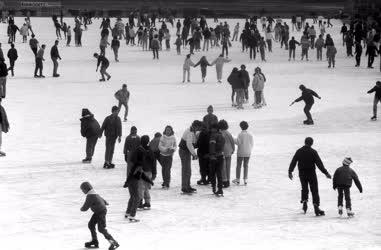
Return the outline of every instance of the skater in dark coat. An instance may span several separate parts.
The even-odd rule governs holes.
[[[106,57],[102,55],[98,55],[97,53],[94,53],[94,56],[97,60],[97,65],[96,72],[97,72],[100,65],[101,69],[100,67],[101,78],[102,77],[99,81],[105,81],[105,75],[107,76],[107,80],[110,80],[111,77],[112,76],[108,74],[107,71],[106,71],[109,66],[109,61]]]
[[[355,42],[355,57],[356,63],[355,67],[359,67],[360,65],[362,52],[363,52],[362,46],[360,42]]]
[[[377,106],[380,101],[381,103],[381,81],[377,81],[375,86],[370,90],[366,93],[370,94],[374,92],[375,92],[373,106],[373,116],[371,118],[372,122],[373,121],[377,120]]]
[[[127,163],[127,168],[126,181],[132,168],[132,164],[131,159],[133,153],[141,144],[141,140],[140,136],[137,135],[137,128],[134,126],[132,126],[130,130],[130,134],[126,137],[123,151],[126,163]]]
[[[154,151],[151,149],[150,144],[143,144],[142,142],[142,147],[144,148],[145,152],[145,157],[142,170],[143,170],[144,174],[153,182],[156,178],[157,174],[157,163]],[[142,204],[138,207],[146,210],[149,210],[151,207],[151,194],[150,196],[151,183],[147,182],[144,181],[142,187],[143,199],[140,204]],[[143,142],[146,143],[145,138],[143,138]],[[146,135],[144,136],[147,136],[149,141],[149,137]],[[142,202],[144,199],[144,203]]]
[[[14,69],[15,61],[17,60],[18,56],[17,50],[15,49],[15,45],[13,44],[11,44],[11,50],[10,48],[7,54],[8,57],[10,62],[10,67],[8,68],[8,72],[9,70],[11,71],[11,75],[14,76]]]
[[[343,195],[345,195],[346,206],[347,214],[350,217],[354,215],[352,211],[350,192],[350,189],[352,185],[352,179],[355,183],[361,194],[363,189],[358,177],[355,171],[351,167],[350,169],[350,164],[353,162],[352,159],[347,157],[343,161],[343,166],[338,168],[335,172],[333,178],[333,189],[338,191],[338,212],[341,216],[343,212]]]
[[[212,188],[213,193],[217,195],[223,195],[223,191],[222,189],[223,185],[222,174],[222,169],[224,162],[224,150],[225,140],[223,136],[220,131],[218,124],[212,124],[210,131],[209,150],[210,172],[210,180]],[[217,192],[216,189],[216,183],[217,185]],[[216,182],[217,179],[217,184]]]
[[[136,222],[140,221],[135,218],[135,217],[138,206],[143,197],[142,196],[141,185],[142,181],[146,182],[152,185],[155,185],[150,178],[144,173],[143,168],[147,157],[147,153],[143,146],[139,144],[139,146],[134,152],[131,158],[131,163],[132,161],[133,166],[128,176],[126,183],[129,191],[130,197],[128,202],[128,206],[125,214],[125,218],[128,218],[130,222]],[[141,144],[148,145],[149,141],[149,136],[142,136],[141,140]]]
[[[373,66],[374,59],[377,55],[378,51],[376,46],[374,42],[373,41],[369,41],[367,45],[366,55],[368,56],[368,68],[373,68],[372,64]]]
[[[250,79],[249,74],[246,70],[246,66],[245,65],[241,65],[240,73],[240,77],[242,82],[243,82],[244,88],[244,103],[247,103],[249,99],[249,95],[248,88],[250,84]]]
[[[100,139],[102,136],[103,132],[104,132],[106,139],[106,144],[105,159],[104,168],[114,168],[115,166],[112,162],[114,151],[115,145],[117,138],[119,143],[121,142],[122,130],[122,125],[121,120],[118,115],[119,110],[117,106],[113,106],[112,109],[112,114],[106,117],[104,121],[100,130],[99,137]]]
[[[325,174],[327,178],[331,179],[331,176],[325,168],[316,150],[312,149],[313,140],[310,136],[305,139],[305,145],[301,148],[297,150],[290,164],[288,171],[289,177],[292,181],[293,177],[292,173],[298,163],[299,176],[302,188],[301,195],[301,202],[303,205],[303,209],[305,213],[307,211],[308,193],[308,187],[309,185],[312,195],[314,208],[316,216],[324,215],[324,211],[320,210],[320,200],[318,186],[318,182],[315,170],[317,166],[321,172]]]
[[[5,156],[6,156],[6,152],[5,154],[1,149],[2,143],[2,134],[3,132],[6,133],[8,132],[10,128],[7,116],[7,114],[4,108],[1,104],[2,99],[0,97],[0,157]]]
[[[216,124],[218,123],[218,119],[216,115],[213,114],[213,106],[211,105],[209,105],[207,109],[207,113],[209,113],[203,117],[203,121],[207,129],[209,130],[212,124]]]
[[[314,124],[310,111],[314,103],[314,96],[318,98],[318,99],[322,99],[321,98],[317,93],[310,89],[307,89],[304,85],[300,85],[299,88],[302,92],[302,95],[294,101],[292,102],[290,106],[294,104],[296,102],[302,101],[302,99],[305,103],[304,112],[306,114],[307,118],[308,119],[304,121],[304,124],[311,125],[313,125]]]
[[[199,185],[207,185],[210,183],[209,172],[209,160],[208,156],[209,152],[209,145],[210,135],[209,131],[206,126],[204,122],[203,125],[197,139],[196,148],[197,146],[197,154],[199,163],[201,179],[197,181],[198,186]]]
[[[57,47],[59,42],[60,41],[56,40],[54,46],[52,46],[50,53],[52,61],[53,61],[53,77],[57,77],[61,76],[57,73],[58,67],[58,59],[61,60],[62,60],[58,51],[58,47]]]
[[[0,60],[0,99],[6,97],[6,86],[8,71],[7,65],[5,64],[4,60]]]
[[[242,85],[242,80],[241,82],[240,75],[238,69],[239,68],[234,67],[232,71],[227,80],[230,85],[231,85],[232,91],[231,97],[232,105],[233,107],[238,106],[238,101],[235,104],[234,97],[236,94],[237,96],[236,100],[237,99],[238,100],[238,89],[240,89]],[[243,92],[243,89],[242,90]]]
[[[94,212],[88,224],[88,227],[91,233],[92,239],[90,242],[86,242],[85,245],[86,248],[98,248],[99,244],[96,231],[95,226],[98,225],[98,231],[109,241],[110,245],[109,250],[117,249],[119,246],[118,242],[110,235],[106,229],[106,218],[107,210],[106,206],[109,205],[102,197],[95,192],[92,186],[89,182],[83,182],[80,187],[83,193],[86,194],[86,200],[80,210],[84,212],[90,209]]]
[[[91,163],[95,148],[98,138],[100,130],[100,126],[98,122],[94,117],[94,116],[88,109],[84,108],[83,110],[82,108],[82,118],[80,119],[81,123],[81,135],[86,138],[86,158],[81,161],[84,163]]]
[[[207,73],[207,66],[211,66],[211,65],[208,61],[205,56],[202,56],[200,60],[193,66],[196,67],[199,65],[200,65],[202,77],[202,82],[205,82],[205,78]]]
[[[38,44],[39,44],[38,40],[36,39],[34,34],[32,34],[32,36],[30,37],[32,37],[29,42],[29,45],[31,49],[35,56],[37,55],[38,48]]]

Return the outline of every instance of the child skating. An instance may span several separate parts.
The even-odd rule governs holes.
[[[350,217],[354,216],[352,209],[350,193],[350,189],[352,185],[352,179],[355,183],[361,194],[363,190],[362,186],[355,171],[351,167],[350,169],[350,164],[353,162],[351,158],[348,157],[343,160],[343,166],[338,168],[335,172],[333,178],[333,189],[338,191],[338,212],[340,216],[343,214],[343,196],[345,196],[347,214],[349,218]]]
[[[88,224],[88,227],[91,233],[92,239],[90,242],[86,242],[85,245],[86,248],[99,248],[99,243],[97,237],[96,229],[96,225],[98,225],[98,230],[110,243],[110,247],[107,249],[112,250],[118,248],[119,246],[118,242],[110,235],[106,229],[106,218],[107,210],[106,206],[109,204],[102,197],[95,192],[93,188],[89,182],[83,182],[80,187],[83,193],[86,194],[86,200],[80,210],[84,212],[90,208],[93,212],[93,214]]]
[[[199,65],[200,65],[201,70],[202,80],[203,84],[205,82],[205,78],[207,73],[207,67],[212,65],[208,62],[208,61],[205,56],[202,56],[200,60],[193,66],[196,67]]]

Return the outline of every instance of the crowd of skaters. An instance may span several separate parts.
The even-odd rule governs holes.
[[[167,190],[170,186],[173,155],[178,150],[181,162],[181,191],[186,194],[191,194],[197,191],[191,184],[191,160],[198,160],[200,169],[200,178],[197,185],[211,185],[214,194],[223,196],[223,188],[228,188],[231,182],[239,185],[241,181],[241,167],[243,163],[243,184],[248,185],[248,165],[253,146],[253,137],[248,131],[248,123],[243,120],[240,124],[241,132],[235,139],[229,132],[228,121],[218,120],[211,105],[202,121],[196,120],[185,131],[178,145],[171,126],[166,126],[162,135],[158,131],[151,141],[148,135],[138,136],[136,127],[132,127],[124,143],[124,151],[127,168],[125,187],[129,188],[130,198],[125,216],[132,222],[138,221],[135,217],[138,208],[149,209],[151,205],[150,189],[157,176],[157,161],[162,167],[162,187]],[[302,47],[301,60],[309,60],[309,49],[316,49],[316,58],[321,61],[324,47],[329,67],[335,67],[335,56],[337,52],[334,42],[326,30],[332,27],[330,20],[324,21],[322,17],[313,18],[313,24],[309,25],[303,17],[291,17],[292,31],[302,32],[300,40],[290,37],[289,25],[280,18],[261,17],[262,32],[257,24],[257,18],[254,17],[246,20],[241,34],[239,22],[235,25],[232,37],[227,22],[215,24],[215,28],[209,27],[205,18],[185,18],[182,24],[179,19],[175,25],[173,18],[169,22],[172,26],[176,25],[176,38],[175,42],[177,54],[181,55],[181,50],[189,46],[189,50],[183,66],[183,82],[190,81],[190,67],[200,66],[202,82],[205,81],[208,66],[216,65],[217,81],[221,84],[223,65],[231,61],[228,57],[229,49],[238,39],[242,46],[242,52],[249,52],[250,59],[255,60],[258,52],[262,61],[266,61],[265,53],[273,51],[273,42],[280,43],[280,47],[289,50],[289,61],[295,60],[295,51],[298,44]],[[94,54],[102,77],[100,81],[110,80],[111,76],[106,71],[110,64],[106,56],[106,47],[111,45],[115,61],[119,61],[120,40],[124,38],[128,46],[141,46],[143,50],[152,50],[154,59],[159,59],[159,51],[164,49],[163,40],[167,51],[171,49],[171,35],[166,23],[162,20],[160,29],[156,25],[156,18],[140,17],[136,25],[134,16],[130,15],[128,23],[124,25],[121,18],[117,19],[113,29],[109,18],[104,18],[101,25],[100,52]],[[87,139],[85,164],[91,162],[98,139],[104,134],[106,139],[105,169],[114,168],[113,157],[116,142],[122,142],[122,122],[118,115],[123,105],[125,109],[124,120],[127,121],[129,93],[125,84],[115,95],[118,105],[112,107],[111,113],[104,121],[101,126],[88,109],[82,109],[81,134]],[[9,70],[14,75],[15,62],[18,57],[15,46],[17,30],[22,34],[24,44],[31,30],[30,48],[35,56],[36,65],[34,77],[43,78],[43,67],[45,44],[40,45],[32,29],[30,18],[26,18],[22,28],[17,28],[11,15],[8,21],[8,41],[11,47],[7,55],[11,66],[7,68],[2,50],[0,50],[0,75],[1,99],[6,98],[6,78]],[[308,185],[313,195],[313,203],[316,215],[324,215],[324,211],[320,210],[315,165],[329,178],[332,178],[312,148],[313,138],[306,138],[305,146],[296,153],[290,165],[289,176],[292,180],[292,172],[297,163],[300,171],[308,174],[301,176],[303,210],[307,211]],[[356,67],[360,66],[362,47],[365,47],[368,58],[368,68],[372,68],[374,57],[379,53],[380,29],[379,24],[355,20],[347,29],[345,24],[341,29],[343,36],[343,44],[347,49],[347,56],[352,57],[351,48],[355,46]],[[89,224],[93,240],[85,245],[89,247],[98,245],[95,230],[95,224],[111,243],[110,249],[115,249],[120,245],[107,233],[105,222],[107,202],[96,194],[90,183],[85,183],[80,187],[87,196],[86,202],[81,210],[93,209],[94,215]],[[349,191],[353,178],[361,193],[362,188],[356,174],[349,166],[352,162],[352,158],[345,158],[342,167],[335,172],[333,188],[338,190],[338,213],[342,213],[344,194],[348,215],[353,215]],[[244,64],[240,68],[234,67],[227,80],[232,88],[232,106],[242,109],[249,99],[250,78]],[[57,39],[51,49],[50,54],[53,64],[53,77],[58,77],[58,62],[61,58],[58,48],[60,40],[65,39],[68,47],[71,42],[71,27],[53,16],[53,20]],[[263,91],[266,78],[258,66],[254,71],[252,86],[254,93],[254,108],[260,108],[266,105]],[[305,124],[314,124],[309,112],[313,104],[313,96],[320,98],[315,92],[300,84],[302,95],[291,104],[303,100],[306,104],[304,111],[307,117]],[[81,47],[82,32],[92,23],[90,18],[75,17],[75,46]],[[221,55],[210,64],[204,56],[195,64],[190,56],[210,48],[221,49]],[[0,105],[0,147],[3,132],[8,132],[9,124],[4,107]],[[377,82],[375,87],[369,90],[369,94],[375,92],[373,121],[377,119],[377,105],[381,100],[380,94],[381,83]],[[237,151],[236,179],[230,180],[231,155]],[[5,155],[0,148],[0,157]],[[109,40],[110,31],[112,40],[110,45]],[[342,177],[350,175],[350,179]],[[61,30],[64,35],[62,39]]]

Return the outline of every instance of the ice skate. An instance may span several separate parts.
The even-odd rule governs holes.
[[[104,82],[106,80],[102,78],[103,79],[99,79],[100,82]]]
[[[353,217],[354,216],[354,212],[349,208],[347,208],[347,213],[348,217]]]
[[[2,157],[6,156],[6,153],[2,151],[0,151],[0,157]]]
[[[127,211],[125,214],[125,218],[128,218],[130,215]]]
[[[197,189],[190,187],[189,190],[193,193],[197,192]]]
[[[86,158],[82,160],[82,163],[91,163],[92,159],[90,158]]]
[[[377,117],[376,116],[372,116],[371,119],[371,121],[376,121],[377,119]]]
[[[141,220],[134,218],[136,217],[130,216],[128,218],[130,223],[135,223],[140,221]]]
[[[107,78],[107,82],[108,81],[111,79],[111,75],[110,74]]]
[[[241,184],[239,183],[241,182],[237,179],[236,179],[231,182],[237,185]]]
[[[342,206],[338,206],[338,213],[341,217],[343,213],[343,207]]]
[[[99,244],[97,240],[93,240],[89,242],[86,242],[85,244],[85,248],[99,248]]]
[[[151,207],[150,203],[144,203],[143,205],[143,209],[146,210],[150,210],[151,208]]]
[[[217,190],[219,191],[215,192],[215,195],[221,197],[223,197],[223,191],[221,190]]]
[[[246,186],[248,183],[247,179],[244,179],[244,185]]]
[[[315,205],[314,206],[314,211],[316,216],[324,216],[325,214],[326,213],[322,210],[320,210],[319,206]]]
[[[198,180],[197,183],[197,185],[208,185],[208,182],[205,180]]]
[[[189,189],[181,189],[182,194],[192,194],[193,192]]]
[[[120,246],[118,242],[113,239],[111,239],[109,240],[110,244],[110,248],[109,246],[108,250],[112,250],[116,249]]]

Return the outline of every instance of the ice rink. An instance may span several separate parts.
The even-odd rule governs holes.
[[[152,61],[152,52],[143,52],[141,47],[126,46],[122,40],[118,64],[114,62],[111,48],[107,48],[106,55],[111,63],[109,71],[112,76],[111,81],[100,83],[93,52],[99,52],[100,20],[95,20],[83,34],[83,47],[66,47],[64,39],[58,44],[62,59],[59,66],[60,79],[52,78],[53,65],[49,53],[55,39],[55,29],[51,18],[31,18],[32,26],[40,43],[46,43],[44,69],[45,79],[33,79],[34,57],[28,45],[21,43],[22,38],[17,34],[16,47],[20,55],[15,67],[15,77],[8,77],[6,98],[2,103],[8,114],[10,132],[3,135],[3,149],[8,155],[0,159],[0,249],[70,250],[81,249],[91,237],[86,225],[91,214],[79,210],[85,199],[79,187],[82,181],[90,181],[98,192],[110,203],[108,210],[108,230],[121,245],[120,249],[181,250],[243,249],[381,249],[381,153],[381,122],[371,122],[373,96],[366,93],[381,78],[378,56],[373,69],[366,69],[365,48],[360,68],[355,68],[355,59],[346,57],[339,33],[341,22],[333,20],[334,27],[327,30],[333,37],[338,50],[336,68],[328,70],[326,61],[316,62],[316,50],[310,50],[311,62],[300,61],[301,48],[297,48],[297,61],[288,63],[288,51],[280,48],[280,43],[274,44],[273,54],[266,51],[267,62],[250,61],[248,53],[242,53],[240,42],[234,42],[229,52],[230,63],[224,65],[223,84],[217,84],[215,68],[209,66],[206,82],[201,84],[200,68],[191,70],[192,83],[182,84],[182,65],[188,48],[178,56],[174,47],[175,29],[171,29],[171,51],[160,52],[160,60]],[[214,106],[217,118],[227,120],[233,137],[239,135],[239,121],[248,120],[255,144],[249,167],[249,182],[247,186],[233,186],[224,190],[225,198],[215,198],[210,187],[198,186],[198,193],[192,196],[180,195],[180,161],[177,151],[174,158],[171,188],[167,191],[161,190],[161,168],[158,164],[158,176],[151,192],[153,209],[137,213],[140,223],[129,223],[124,217],[128,199],[128,190],[122,188],[126,172],[122,143],[133,125],[137,126],[139,135],[147,134],[152,138],[156,131],[162,132],[166,124],[173,125],[178,143],[184,130],[196,119],[202,119],[209,104]],[[332,182],[317,170],[318,175],[322,209],[326,211],[326,217],[315,217],[311,207],[306,215],[301,213],[300,186],[296,171],[292,182],[287,177],[288,166],[295,151],[302,146],[307,135],[315,139],[314,147],[318,151],[328,171],[332,174],[346,156],[353,157],[353,166],[365,189],[361,195],[354,185],[352,189],[353,210],[356,214],[353,219],[339,218],[337,214],[337,192],[332,190]],[[98,142],[92,164],[83,164],[85,141],[80,134],[81,108],[88,108],[100,123],[111,111],[111,107],[116,104],[114,94],[125,82],[131,94],[129,120],[123,124],[123,140],[116,147],[114,158],[116,169],[104,170],[104,136]],[[251,77],[256,66],[260,66],[267,79],[264,92],[268,106],[258,110],[247,104],[244,110],[232,109],[230,100],[231,88],[226,80],[233,67],[238,67],[245,63]],[[316,101],[312,110],[315,126],[304,126],[303,104],[288,105],[300,95],[299,84],[304,84],[318,93],[323,98]],[[195,63],[204,54],[211,63],[220,53],[220,49],[209,49],[209,52],[198,52],[191,58]],[[4,53],[8,51],[6,24],[0,24],[0,39]],[[198,162],[192,161],[192,185],[199,179]],[[244,27],[244,20],[229,20],[231,32],[237,21]],[[107,249],[109,244],[99,235],[101,249]],[[65,22],[73,28],[75,19],[66,17]],[[232,160],[232,178],[235,172],[235,154]],[[293,31],[291,35],[300,40],[301,34]],[[16,17],[16,24],[21,27],[23,19]],[[253,101],[253,92],[250,87],[250,105]],[[209,26],[214,27],[212,20],[208,20]]]

